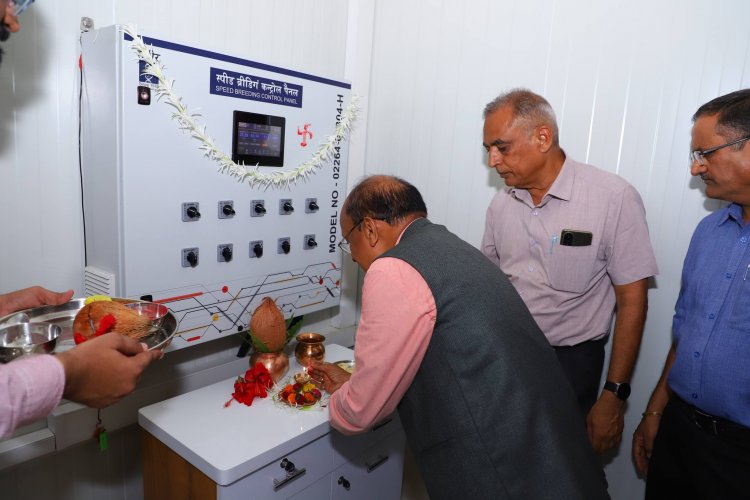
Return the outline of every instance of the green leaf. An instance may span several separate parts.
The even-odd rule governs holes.
[[[304,315],[296,316],[298,317],[293,316],[286,320],[286,342],[288,342],[295,337],[301,329],[304,321]]]
[[[268,353],[272,352],[263,342],[253,335],[251,331],[248,328],[248,334],[254,347],[256,351],[263,353]]]

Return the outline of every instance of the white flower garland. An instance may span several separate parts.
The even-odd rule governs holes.
[[[226,154],[215,146],[214,139],[207,134],[205,125],[200,125],[197,120],[198,114],[189,113],[181,98],[173,92],[174,80],[168,80],[164,73],[164,64],[155,58],[152,49],[148,47],[132,25],[127,25],[122,28],[125,33],[134,39],[131,46],[140,60],[145,62],[145,72],[155,77],[158,82],[156,90],[157,99],[164,99],[174,110],[171,117],[178,122],[178,127],[200,142],[199,149],[210,159],[218,163],[218,171],[236,177],[239,182],[248,182],[250,186],[275,187],[288,187],[299,180],[305,180],[322,168],[325,163],[331,160],[337,143],[347,137],[351,130],[358,110],[358,97],[353,94],[349,104],[343,112],[333,135],[327,137],[325,142],[321,144],[312,158],[293,169],[265,174],[258,170],[259,165],[249,166],[237,164]]]

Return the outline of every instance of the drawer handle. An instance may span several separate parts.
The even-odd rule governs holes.
[[[373,427],[372,431],[374,432],[383,427],[393,421],[392,420],[391,418],[387,418],[387,419],[383,421],[377,425]]]
[[[389,459],[389,456],[379,457],[378,460],[371,464],[370,463],[366,463],[366,469],[369,474],[371,472],[380,466],[384,463]]]
[[[289,461],[288,459],[284,458],[280,463],[280,467],[286,471],[286,476],[281,479],[273,479],[274,491],[278,491],[282,487],[306,473],[306,468],[296,468],[293,462]]]
[[[350,483],[347,479],[342,476],[341,475],[338,479],[338,484],[342,486],[346,491],[350,490]]]

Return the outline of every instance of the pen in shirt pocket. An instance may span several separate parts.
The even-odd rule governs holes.
[[[557,241],[557,235],[553,235],[550,241],[549,254],[552,254],[554,247]],[[748,267],[750,268],[750,264]]]
[[[745,271],[743,279],[744,280],[746,281],[748,278],[748,272],[750,272],[750,264],[748,264]]]

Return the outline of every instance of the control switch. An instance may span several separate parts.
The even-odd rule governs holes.
[[[291,199],[281,199],[279,202],[279,215],[289,215],[293,213],[294,209],[293,204]]]
[[[233,255],[233,244],[222,244],[217,246],[217,262],[231,262]]]
[[[305,212],[308,213],[315,213],[319,211],[319,206],[317,202],[317,198],[307,198],[305,202]]]
[[[263,255],[263,241],[251,241],[249,245],[250,250],[249,254],[250,258],[261,258]]]
[[[316,238],[314,234],[309,234],[304,236],[303,241],[303,249],[308,250],[316,248],[318,244],[317,243]]]
[[[201,215],[199,211],[199,202],[186,202],[182,204],[182,222],[191,222],[200,220]]]
[[[235,211],[233,207],[233,201],[230,200],[226,201],[220,201],[218,204],[218,219],[224,219],[233,218],[235,215]]]
[[[261,217],[265,215],[266,211],[265,204],[265,200],[252,200],[251,203],[251,212],[250,210],[251,217]]]
[[[181,267],[189,267],[193,268],[197,266],[199,262],[199,250],[196,246],[192,248],[186,248],[182,249],[181,254]]]

